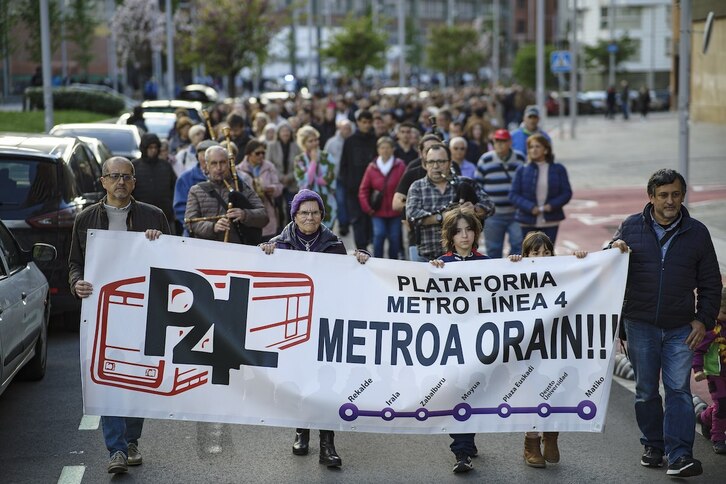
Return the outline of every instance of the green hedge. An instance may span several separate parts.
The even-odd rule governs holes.
[[[54,109],[65,110],[82,110],[101,113],[111,115],[116,115],[125,109],[125,105],[123,97],[109,93],[84,90],[71,87],[58,87],[53,89],[53,101]],[[26,105],[29,105],[29,109],[44,109],[43,94],[43,89],[40,87],[30,87],[25,90]]]

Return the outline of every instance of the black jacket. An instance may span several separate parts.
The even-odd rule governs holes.
[[[619,227],[612,241],[622,239],[627,243],[631,250],[623,314],[625,318],[654,325],[661,328],[677,328],[688,324],[695,319],[705,324],[707,329],[713,328],[720,304],[722,283],[718,261],[708,229],[698,220],[691,218],[686,208],[681,208],[682,219],[676,233],[671,240],[664,258],[661,261],[661,250],[656,233],[652,226],[653,220],[651,216],[652,204],[648,203],[642,213],[630,215]],[[697,302],[694,293],[695,289],[699,292]]]
[[[105,208],[106,196],[101,201],[86,208],[76,217],[73,228],[71,246],[69,257],[69,280],[71,293],[75,295],[75,283],[83,278],[85,260],[87,233],[89,229],[109,229],[109,219]],[[170,234],[170,229],[166,217],[160,209],[151,205],[136,201],[132,198],[127,220],[127,230],[133,232],[144,232],[149,229],[156,229],[165,234]]]
[[[149,145],[156,144],[160,146],[159,138],[154,134],[144,134],[140,146],[142,157],[133,161],[135,171],[136,183],[133,195],[136,200],[153,205],[161,209],[169,221],[175,220],[173,208],[173,200],[176,181],[176,176],[171,166],[167,161],[157,158],[146,158],[146,150]]]
[[[364,133],[357,131],[344,141],[343,150],[341,156],[339,177],[343,182],[348,196],[353,198],[357,204],[359,187],[368,164],[377,157],[376,139],[372,129],[368,133]]]

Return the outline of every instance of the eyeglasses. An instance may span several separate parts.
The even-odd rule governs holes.
[[[252,153],[254,154],[253,155],[259,156],[261,155],[265,155],[266,151],[256,151]]]
[[[426,163],[429,166],[435,166],[433,165],[439,166],[443,166],[449,163],[451,161],[442,159],[440,160],[427,160]]]
[[[122,178],[125,182],[129,182],[135,180],[135,179],[134,175],[130,174],[115,173],[112,173],[108,174],[102,175],[102,177],[107,178],[114,182],[118,182]]]
[[[316,218],[320,216],[322,212],[318,210],[319,211],[298,211],[297,214],[301,216],[301,218],[305,219],[306,218]]]

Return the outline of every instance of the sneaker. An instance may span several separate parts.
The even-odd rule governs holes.
[[[645,446],[645,450],[642,456],[641,461],[641,465],[646,467],[657,468],[662,467],[663,463],[663,458],[664,454],[662,450],[658,448],[650,446]]]
[[[717,454],[726,454],[726,441],[721,441],[719,442],[714,442],[713,445],[713,451]]]
[[[470,456],[465,454],[461,453],[456,455],[457,461],[453,469],[453,473],[462,473],[467,472],[473,469],[473,467]]]
[[[127,458],[122,451],[116,451],[111,457],[107,469],[108,473],[115,474],[122,473],[126,473],[128,470]]]
[[[683,456],[668,466],[667,475],[678,477],[688,477],[701,475],[703,471],[701,462],[689,456]]]
[[[138,444],[134,443],[128,443],[128,456],[127,460],[128,466],[137,466],[142,464],[142,455],[138,448]]]
[[[710,422],[705,422],[702,418],[703,411],[701,411],[696,414],[696,418],[697,422],[700,426],[703,437],[710,440],[711,426]]]

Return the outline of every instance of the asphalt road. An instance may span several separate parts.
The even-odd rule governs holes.
[[[604,433],[567,433],[560,436],[562,463],[543,469],[529,468],[522,462],[523,435],[519,433],[478,434],[477,440],[480,456],[474,460],[475,470],[464,476],[451,473],[454,459],[448,448],[448,435],[393,435],[341,432],[337,434],[336,445],[344,466],[339,470],[330,470],[318,464],[315,451],[305,457],[292,456],[291,449],[293,430],[280,428],[158,420],[147,420],[140,444],[145,463],[124,475],[113,477],[106,473],[107,456],[100,429],[79,430],[83,416],[79,370],[78,333],[51,331],[48,373],[43,381],[35,383],[14,382],[0,399],[0,483],[57,483],[64,469],[69,482],[184,483],[212,482],[219,483],[343,482],[359,483],[404,482],[551,482],[564,483],[605,482],[636,483],[667,481],[665,470],[644,469],[639,463],[641,448],[633,410],[633,394],[621,385],[613,384]],[[706,483],[723,482],[726,456],[714,455],[707,440],[696,434],[695,455],[703,461],[704,475],[691,480]],[[314,434],[311,443],[316,447],[318,440]]]
[[[0,483],[110,482],[176,483],[217,482],[452,482],[456,480],[499,482],[552,482],[565,483],[598,482],[644,483],[669,481],[664,470],[649,470],[638,465],[642,450],[634,417],[632,392],[619,384],[613,385],[605,430],[602,434],[570,433],[561,435],[562,463],[543,469],[527,468],[522,461],[523,435],[514,433],[477,435],[480,456],[474,460],[475,470],[467,475],[452,475],[453,460],[447,435],[423,436],[339,433],[335,444],[344,462],[340,471],[331,471],[319,465],[315,454],[301,458],[291,455],[292,429],[174,421],[148,420],[140,445],[146,462],[126,475],[112,478],[106,473],[107,454],[95,418],[83,418],[80,381],[78,334],[51,331],[47,378],[37,383],[15,382],[0,398]],[[617,216],[640,210],[646,201],[645,185],[651,173],[661,167],[678,168],[677,123],[674,113],[658,114],[644,123],[634,118],[629,123],[592,118],[582,119],[576,140],[564,139],[553,129],[555,155],[568,167],[575,200],[567,210],[569,220],[563,225],[557,251],[562,254],[579,247],[595,251],[618,223]],[[689,209],[710,228],[723,270],[726,259],[726,170],[723,166],[723,141],[726,137],[726,126],[692,125]],[[713,454],[709,442],[697,435],[694,453],[703,462],[705,473],[692,482],[724,482],[726,457]],[[345,244],[353,247],[349,235]]]

